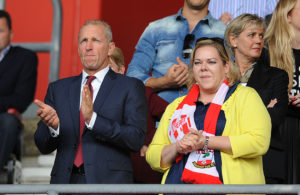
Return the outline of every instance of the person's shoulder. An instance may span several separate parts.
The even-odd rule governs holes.
[[[257,94],[256,90],[253,88],[248,86],[244,86],[240,84],[239,83],[235,90],[231,96],[236,98],[232,98],[234,99],[237,98],[240,99],[248,99],[246,98],[252,94]]]
[[[207,16],[209,23],[210,21],[210,26],[211,24],[212,28],[217,28],[225,31],[226,29],[226,25],[222,22],[219,20],[215,18],[214,18],[209,12]]]
[[[237,88],[237,93],[242,94],[246,94],[255,92],[256,94],[256,90],[253,88],[248,86],[244,86],[240,84],[239,84]]]
[[[114,78],[115,76],[117,80],[118,78],[118,82],[123,83],[121,84],[127,85],[129,83],[133,84],[137,85],[135,84],[140,84],[144,85],[144,83],[140,80],[134,77],[128,76],[124,74],[122,74],[116,73],[112,71],[111,74],[113,74]]]
[[[81,79],[81,74],[77,76],[68,77],[59,79],[50,83],[49,86],[63,86],[68,85],[74,82],[79,79],[80,81]]]
[[[269,66],[267,67],[268,69],[268,75],[272,78],[277,78],[288,79],[288,73],[286,71],[276,67]]]
[[[173,114],[176,109],[177,109],[180,104],[184,99],[186,96],[187,95],[180,97],[179,97],[174,100],[169,104],[168,105],[165,111],[165,114],[166,112],[169,116],[170,115],[169,117],[171,117],[172,113]]]
[[[166,16],[166,17],[155,20],[149,23],[149,27],[153,28],[157,28],[166,27],[166,25],[169,25],[176,21],[176,16],[177,18],[178,14],[173,14],[175,15]]]
[[[286,74],[286,71],[283,70],[279,68],[270,66],[268,69],[269,69],[269,71],[275,74]]]
[[[176,109],[182,101],[183,101],[186,96],[187,95],[180,97],[179,97],[172,101],[169,105],[169,107],[173,107],[176,106]]]
[[[29,49],[19,46],[11,46],[10,50],[15,54],[20,54],[25,55],[36,56],[36,53],[33,51]]]

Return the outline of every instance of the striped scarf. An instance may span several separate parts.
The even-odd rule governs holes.
[[[190,153],[181,177],[181,180],[187,183],[200,184],[222,184],[219,178],[219,175],[216,168],[214,157],[214,150],[210,149],[204,151],[200,149]],[[173,114],[169,126],[168,131],[168,135],[171,142],[174,143],[178,140],[180,140],[189,132],[189,128],[197,129],[194,119],[194,113],[196,109],[195,103],[197,100],[200,92],[198,84],[195,84],[190,91],[177,108]],[[205,117],[204,122],[203,136],[215,136],[216,127],[219,114],[229,88],[227,79],[226,79],[218,90],[209,107]],[[181,155],[176,161],[179,162],[182,156]]]

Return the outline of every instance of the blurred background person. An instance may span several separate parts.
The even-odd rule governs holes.
[[[147,119],[147,129],[146,140],[143,146],[140,151],[141,152],[135,153],[131,153],[131,159],[133,167],[133,175],[135,183],[157,183],[157,184],[161,182],[161,176],[162,176],[159,172],[153,171],[145,159],[145,155],[149,145],[155,133],[156,129],[156,121],[159,121],[167,106],[169,102],[167,102],[156,94],[153,88],[146,86],[146,95],[148,108]],[[110,67],[117,73],[124,74],[125,67],[124,62],[124,57],[120,48],[116,47],[110,57],[111,61]]]
[[[209,8],[208,8],[213,17],[217,18],[225,24],[227,24],[233,19],[240,15],[245,13],[256,14],[261,17],[266,17],[267,15],[272,13],[276,5],[278,0],[226,0],[212,0],[210,3]]]
[[[3,10],[0,10],[0,172],[7,161],[10,155],[19,141],[22,127],[21,115],[27,108],[33,100],[36,88],[38,59],[35,53],[27,49],[17,46],[12,46],[11,41],[13,37],[12,22],[9,13]]]
[[[270,65],[285,70],[289,74],[289,104],[287,114],[285,121],[280,130],[285,141],[286,145],[287,156],[286,161],[288,166],[284,169],[287,173],[287,183],[292,184],[300,184],[300,120],[299,122],[300,116],[300,0],[279,0],[279,1],[274,11],[269,25],[266,31],[265,38],[267,44],[268,44],[270,60]]]
[[[201,37],[219,37],[223,38],[226,26],[223,23],[212,17],[208,10],[209,0],[184,0],[183,8],[179,10],[177,14],[160,19],[150,23],[141,36],[137,44],[135,53],[128,67],[127,74],[128,76],[135,77],[143,81],[145,85],[154,88],[163,99],[170,103],[177,98],[186,95],[188,91],[186,85],[188,74],[188,65],[190,61],[190,55],[197,39]]]
[[[248,14],[242,14],[230,22],[226,29],[225,36],[226,42],[233,54],[235,61],[239,68],[242,76],[241,81],[242,84],[253,88],[257,91],[267,108],[271,118],[272,124],[272,132],[270,148],[267,154],[263,157],[264,165],[264,171],[267,183],[284,183],[285,173],[283,167],[287,167],[284,161],[284,147],[282,137],[279,132],[279,126],[283,121],[287,109],[288,101],[288,96],[287,92],[288,88],[288,77],[286,72],[277,68],[270,67],[268,62],[265,62],[265,57],[261,57],[264,44],[264,37],[265,27],[264,20],[256,15]]]
[[[117,73],[124,74],[125,72],[125,63],[123,54],[120,48],[116,47],[115,47],[114,51],[112,53],[109,57],[110,63],[109,65],[112,70]]]
[[[269,146],[271,127],[271,121],[267,110],[256,91],[250,88],[237,84],[240,76],[238,67],[232,63],[231,59],[223,44],[224,40],[217,38],[210,39],[201,39],[197,42],[193,52],[190,67],[189,88],[190,90],[187,96],[181,97],[172,102],[167,108],[146,154],[146,159],[153,169],[164,172],[162,183],[171,184],[179,183],[208,184],[264,184],[265,181],[262,164],[262,155],[265,154]]]

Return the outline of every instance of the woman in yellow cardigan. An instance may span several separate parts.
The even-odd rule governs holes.
[[[160,122],[159,126],[146,154],[147,161],[153,169],[164,173],[162,183],[175,184],[179,183],[208,184],[265,184],[262,162],[262,155],[266,153],[270,143],[271,123],[269,115],[261,99],[254,89],[237,84],[240,76],[238,67],[233,64],[226,49],[223,44],[223,40],[218,38],[203,38],[198,40],[192,54],[190,69],[190,76],[188,86],[190,90],[188,95],[177,99],[168,106]]]

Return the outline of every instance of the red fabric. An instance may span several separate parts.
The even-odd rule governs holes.
[[[186,183],[199,184],[223,184],[219,179],[219,177],[215,177],[210,175],[199,173],[193,172],[187,169],[185,169],[182,174],[181,180],[185,181]]]
[[[216,127],[218,118],[222,105],[214,104],[216,103],[211,103],[206,114],[204,122],[204,129],[207,133],[214,134],[215,136]]]
[[[7,111],[7,113],[15,115],[19,120],[22,124],[22,115],[21,114],[17,109],[13,108],[9,108]]]
[[[83,159],[82,146],[81,139],[85,125],[85,123],[81,110],[80,111],[80,130],[79,143],[76,155],[74,162],[75,166],[79,167],[82,163],[83,165]]]
[[[79,166],[83,164],[83,160],[82,145],[81,139],[84,129],[85,125],[85,121],[81,111],[81,108],[80,110],[80,129],[79,144],[77,150],[77,151],[74,162],[75,166],[79,167]],[[91,82],[97,77],[93,76],[88,76],[87,79],[86,86],[87,84],[89,88],[91,93],[91,97],[93,100],[93,88],[91,84]]]

